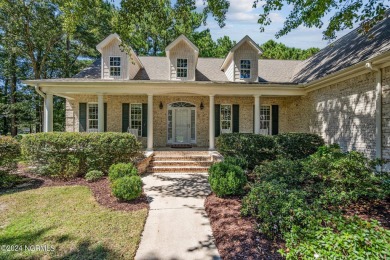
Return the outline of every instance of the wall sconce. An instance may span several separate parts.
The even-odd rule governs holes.
[[[204,105],[203,102],[201,102],[200,107],[201,111],[202,110],[204,109]]]
[[[162,109],[163,109],[163,105],[161,101],[160,100],[159,108]]]

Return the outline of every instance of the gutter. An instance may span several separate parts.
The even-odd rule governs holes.
[[[365,64],[365,68],[373,72],[376,72],[376,86],[375,90],[376,100],[376,109],[375,113],[376,127],[376,158],[378,159],[382,159],[382,69],[381,69],[377,67],[373,66],[371,62],[368,62]]]

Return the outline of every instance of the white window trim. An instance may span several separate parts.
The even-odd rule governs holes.
[[[177,58],[176,61],[176,77],[179,79],[188,79],[188,73],[189,72],[188,68],[188,58]],[[187,76],[185,77],[179,77],[178,74],[178,70],[180,69],[185,69],[187,71],[186,75],[187,73]],[[187,67],[179,67],[178,65],[178,61],[179,59],[184,60],[186,60],[187,61],[186,64],[187,62]]]
[[[268,135],[272,135],[272,116],[273,118],[272,111],[272,105],[269,105],[265,104],[267,105],[262,105],[260,106],[260,110],[261,112],[261,107],[269,107],[270,111],[270,115],[269,126],[269,131]],[[259,119],[260,121],[261,123],[261,118]],[[260,111],[259,114],[260,116]]]
[[[141,135],[138,134],[138,136],[142,136],[142,128],[143,130],[142,122],[143,114],[142,107],[142,103],[130,103],[129,112],[129,128],[132,129],[133,129],[131,115],[132,115],[131,112],[131,106],[134,105],[140,105],[141,107],[141,127],[140,131]]]
[[[220,132],[223,133],[232,133],[233,131],[233,108],[232,104],[221,104],[220,107]],[[221,116],[222,108],[222,106],[230,106],[230,114],[231,112],[230,120],[223,120]],[[230,121],[230,130],[223,130],[222,127],[222,121]]]
[[[251,73],[252,69],[252,60],[250,59],[240,59],[239,70],[239,78],[242,80],[246,80],[251,79],[252,75]],[[242,69],[241,66],[241,61],[249,61],[250,63],[249,62],[250,68],[248,69]],[[250,77],[246,78],[241,77],[241,71],[244,70],[249,70],[249,76]]]
[[[109,76],[115,78],[121,77],[122,75],[122,57],[120,56],[109,56]],[[111,66],[111,58],[119,58],[120,60],[120,65],[118,66]],[[114,67],[119,68],[119,74],[120,75],[116,76],[111,75],[111,67]]]
[[[96,102],[88,102],[87,105],[87,116],[86,114],[87,118],[87,132],[91,132],[90,129],[90,125],[89,120],[90,122],[89,113],[89,105],[93,104],[94,105],[98,105],[98,103]],[[98,132],[98,128],[94,129],[97,130],[92,132]],[[99,109],[97,106],[97,110]],[[98,112],[99,114],[99,111]]]

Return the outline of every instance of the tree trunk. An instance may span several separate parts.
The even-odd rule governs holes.
[[[7,104],[8,102],[8,88],[9,80],[7,77],[4,82],[4,103]],[[8,120],[6,116],[4,116],[3,119],[3,135],[7,135],[9,130]]]
[[[11,60],[10,64],[11,68],[11,79],[10,92],[11,116],[11,134],[13,137],[17,135],[16,114],[15,106],[16,102],[16,89],[17,85],[16,66],[16,54],[13,53],[11,56]]]

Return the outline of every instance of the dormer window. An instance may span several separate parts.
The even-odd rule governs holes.
[[[247,79],[251,78],[251,61],[249,60],[241,60],[240,63],[240,79]]]
[[[120,77],[121,75],[121,57],[110,57],[110,76],[113,77]]]
[[[177,78],[187,78],[188,72],[188,60],[186,59],[177,59]]]

